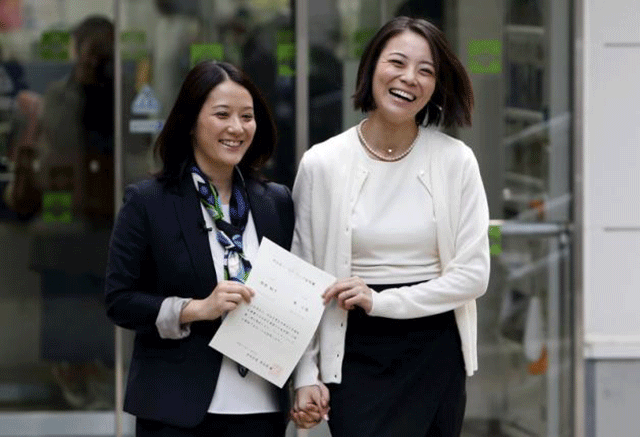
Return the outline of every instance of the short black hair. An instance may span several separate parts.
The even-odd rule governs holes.
[[[392,19],[380,28],[369,42],[360,61],[357,77],[356,90],[354,96],[354,107],[368,113],[376,108],[372,88],[373,75],[380,55],[389,40],[393,37],[406,31],[412,32],[423,37],[428,42],[434,59],[436,74],[436,85],[434,93],[425,107],[416,114],[416,122],[419,126],[424,123],[428,126],[441,124],[447,127],[454,125],[463,126],[470,126],[474,100],[471,81],[462,63],[453,52],[443,32],[434,25],[425,19],[400,16]]]
[[[183,177],[188,166],[195,161],[192,137],[199,113],[211,90],[224,81],[231,80],[248,90],[253,100],[254,112],[256,123],[256,132],[252,142],[238,166],[245,175],[257,177],[261,168],[268,160],[275,150],[277,138],[275,122],[267,104],[259,89],[253,84],[246,74],[236,67],[226,62],[204,61],[193,67],[185,78],[173,107],[155,143],[154,151],[162,162],[162,167],[157,177],[162,180],[178,181]]]
[[[114,41],[115,29],[113,24],[108,18],[97,15],[92,15],[81,21],[71,32],[74,40],[74,48],[78,58],[74,68],[74,76],[77,81],[82,84],[112,87],[114,72]]]

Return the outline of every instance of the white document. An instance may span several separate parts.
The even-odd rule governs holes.
[[[256,257],[251,262],[252,268],[246,284],[256,292],[250,304],[243,302],[234,310],[227,315],[209,345],[253,372],[281,388],[289,377],[310,341],[320,321],[324,308],[322,292],[335,281],[334,277],[297,257],[266,238],[263,238]]]

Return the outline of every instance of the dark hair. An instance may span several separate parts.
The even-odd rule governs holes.
[[[456,124],[460,126],[470,126],[474,99],[471,81],[463,65],[451,49],[442,31],[431,23],[424,19],[402,16],[394,18],[385,24],[368,43],[360,62],[357,77],[356,91],[354,95],[354,108],[367,112],[376,109],[372,88],[372,80],[379,57],[384,47],[391,38],[406,31],[410,31],[424,37],[430,47],[434,59],[436,74],[436,85],[435,90],[429,102],[416,115],[416,123],[420,125],[426,121],[426,126],[442,124],[446,127]]]
[[[74,68],[74,77],[79,83],[92,85],[111,86],[113,81],[114,55],[114,26],[110,20],[101,16],[89,16],[80,23],[72,32],[75,44],[74,48],[78,56],[78,60]]]
[[[188,166],[195,161],[191,134],[196,124],[199,113],[211,90],[224,81],[229,79],[247,89],[252,96],[256,123],[256,133],[250,146],[238,166],[245,175],[258,176],[260,169],[272,155],[275,149],[277,140],[275,123],[265,100],[258,89],[242,71],[227,62],[204,61],[192,68],[185,78],[173,107],[155,143],[154,150],[162,162],[162,168],[157,175],[158,179],[176,181],[182,178]]]
[[[110,152],[113,150],[114,106],[114,25],[108,18],[97,15],[91,15],[82,20],[71,32],[77,57],[70,80],[80,85],[82,100],[81,105],[82,123],[87,135],[86,141],[91,147]]]

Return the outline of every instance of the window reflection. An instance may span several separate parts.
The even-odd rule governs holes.
[[[27,294],[37,303],[28,313],[9,314],[13,327],[32,324],[40,329],[25,336],[16,335],[17,360],[3,363],[19,389],[2,402],[7,408],[100,410],[113,408],[113,326],[106,318],[103,302],[104,276],[108,241],[113,218],[114,176],[113,158],[114,136],[114,26],[110,19],[100,16],[88,16],[69,30],[43,31],[33,60],[27,60],[21,65],[12,60],[3,64],[13,85],[3,97],[12,101],[7,107],[3,154],[2,203],[0,208],[5,237],[18,245],[16,251],[23,256],[10,275],[2,275],[2,289],[9,299],[20,300]],[[38,81],[28,80],[35,70]]]

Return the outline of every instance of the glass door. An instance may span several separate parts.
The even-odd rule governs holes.
[[[479,334],[479,371],[468,382],[468,397],[464,436],[573,436],[571,419],[572,345],[572,290],[569,269],[571,258],[571,123],[571,38],[571,1],[515,0],[477,4],[461,0],[456,3],[451,27],[445,27],[472,77],[476,99],[474,126],[454,133],[474,149],[480,165],[488,196],[492,222],[489,230],[492,258],[491,280],[486,295],[478,300]],[[482,20],[478,20],[478,10],[482,10]]]
[[[113,433],[114,385],[114,330],[104,311],[103,288],[108,240],[113,218],[114,173],[113,84],[114,3],[73,0],[43,1],[25,0],[3,2],[0,11],[0,189],[0,245],[4,248],[0,271],[0,435],[40,435],[44,432],[60,435],[81,430],[85,435]]]

